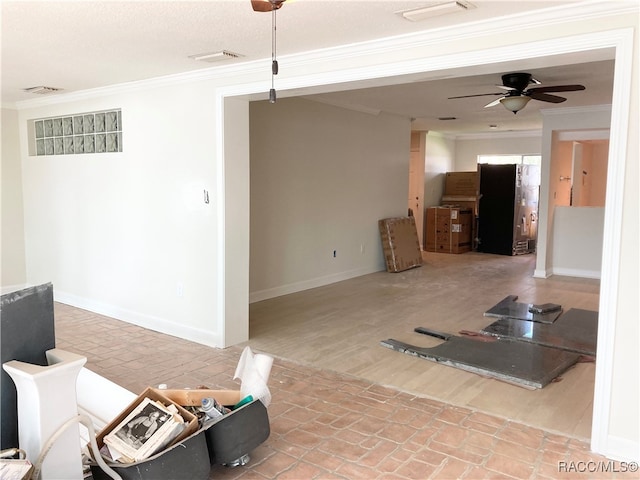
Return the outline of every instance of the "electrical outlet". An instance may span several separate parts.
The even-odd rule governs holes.
[[[178,282],[176,288],[176,296],[179,297],[183,297],[184,293],[184,287],[182,283],[180,282]]]

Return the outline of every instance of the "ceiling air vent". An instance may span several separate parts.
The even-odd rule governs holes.
[[[39,94],[44,95],[48,94],[55,93],[62,90],[61,88],[57,88],[44,86],[37,86],[33,87],[23,89],[27,93]]]
[[[244,56],[239,54],[232,52],[224,50],[218,52],[197,54],[195,55],[191,55],[187,57],[197,61],[201,61],[205,62],[212,63],[225,60],[239,58]]]
[[[438,16],[477,8],[474,5],[464,0],[459,0],[457,1],[452,1],[436,3],[420,8],[397,12],[400,15],[407,20],[416,22],[432,18]]]

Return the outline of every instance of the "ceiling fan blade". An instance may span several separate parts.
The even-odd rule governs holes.
[[[254,11],[261,12],[269,12],[273,10],[279,9],[286,0],[251,0],[251,4]]]
[[[528,97],[529,96],[533,99],[546,102],[555,103],[561,103],[567,100],[566,98],[558,96],[534,91],[535,92],[527,93]]]
[[[466,98],[484,96],[492,96],[499,95],[503,96],[506,94],[502,93],[485,93],[487,94],[482,94],[468,95],[462,96],[448,97],[448,99],[453,99]]]
[[[502,99],[508,97],[504,95],[502,97],[491,102],[485,105],[484,108],[492,107],[493,106],[498,105]]]
[[[556,86],[536,87],[532,88],[527,91],[529,93],[538,92],[542,93],[547,92],[563,92],[578,91],[585,90],[585,86],[581,85],[559,85],[561,86]]]

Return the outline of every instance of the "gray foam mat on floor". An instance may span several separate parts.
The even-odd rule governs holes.
[[[501,338],[508,338],[523,342],[527,342],[592,356],[596,355],[598,319],[598,312],[594,311],[572,308],[565,312],[552,324],[546,324],[509,318],[501,318],[483,329],[481,333]]]
[[[396,351],[412,355],[431,361],[532,389],[544,387],[577,362],[580,356],[579,354],[530,343],[502,340],[491,342],[482,342],[462,337],[447,335],[447,340],[435,347],[424,348],[391,339],[381,341],[381,345]]]
[[[562,308],[558,305],[558,310],[546,313],[534,313],[529,310],[536,305],[531,304],[516,302],[518,297],[514,295],[509,295],[497,304],[485,312],[484,316],[490,317],[511,318],[532,321],[540,323],[553,323],[562,313]]]

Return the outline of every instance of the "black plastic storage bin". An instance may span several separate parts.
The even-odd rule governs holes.
[[[270,436],[269,420],[266,407],[260,400],[254,400],[226,414],[214,423],[196,432],[181,442],[143,461],[130,464],[108,464],[125,480],[208,480],[212,466],[218,464],[233,464],[242,457],[249,454]],[[110,480],[109,476],[96,464],[91,463],[91,472],[94,480]]]
[[[201,429],[177,444],[143,461],[125,465],[119,464],[109,464],[109,466],[119,474],[123,480],[208,480],[211,466],[205,431]],[[92,463],[90,468],[93,480],[112,480],[97,464]]]
[[[270,436],[270,427],[266,406],[259,400],[255,400],[223,416],[204,431],[211,465],[220,464],[231,464],[253,450],[265,441]]]

